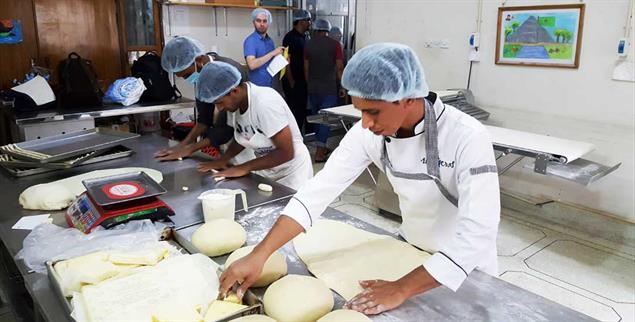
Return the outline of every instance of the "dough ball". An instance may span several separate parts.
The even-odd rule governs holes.
[[[258,189],[265,192],[271,192],[273,191],[273,187],[272,186],[267,184],[262,183],[258,185]]]
[[[241,225],[233,221],[226,219],[215,219],[204,224],[196,230],[192,236],[192,244],[202,253],[211,257],[219,256],[233,251],[242,246],[246,240],[246,232]]]
[[[321,318],[316,322],[371,322],[372,320],[362,313],[352,310],[343,309],[339,309],[331,312]]]
[[[277,321],[265,315],[255,314],[253,315],[249,315],[245,316],[235,319],[228,321],[231,322],[275,322]]]
[[[257,281],[253,285],[253,287],[261,287],[269,285],[287,273],[287,263],[284,255],[276,251],[268,258],[264,266],[261,274]],[[225,264],[225,267],[229,267],[232,263],[248,254],[253,250],[254,246],[245,246],[234,251],[228,258]]]
[[[333,295],[325,283],[313,277],[298,275],[287,275],[269,286],[263,298],[264,306],[266,314],[279,322],[313,322],[326,314],[332,310],[334,304]]]

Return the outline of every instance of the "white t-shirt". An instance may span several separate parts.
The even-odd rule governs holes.
[[[313,176],[313,172],[309,152],[303,142],[303,138],[293,115],[283,98],[274,90],[268,87],[261,87],[247,82],[248,100],[248,110],[242,115],[239,110],[228,113],[227,119],[228,125],[234,127],[234,139],[246,148],[253,150],[256,157],[263,157],[275,149],[271,138],[286,127],[290,128],[294,150],[294,159],[273,168],[255,172],[297,190]]]

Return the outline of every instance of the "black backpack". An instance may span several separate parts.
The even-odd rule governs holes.
[[[97,79],[97,75],[90,60],[84,59],[76,53],[73,52],[68,55],[68,58],[60,62],[59,69],[59,75],[60,91],[58,95],[62,108],[74,108],[97,107],[102,106],[102,101],[103,93],[98,85]]]
[[[181,97],[181,94],[176,85],[172,85],[169,79],[169,74],[161,67],[161,58],[155,51],[149,51],[135,61],[131,68],[131,73],[133,77],[140,78],[142,79],[146,88],[147,88],[140,99],[141,102],[163,102],[172,100]]]

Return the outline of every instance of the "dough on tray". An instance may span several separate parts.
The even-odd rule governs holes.
[[[246,240],[246,231],[240,224],[228,219],[215,219],[201,225],[193,234],[191,240],[194,247],[207,256],[214,257],[219,256],[234,251],[243,245]]]
[[[251,286],[256,287],[260,287],[267,286],[286,274],[288,269],[286,260],[284,255],[277,251],[268,258],[264,266],[261,274],[257,281]],[[225,263],[225,268],[229,267],[232,263],[248,254],[253,250],[254,246],[246,246],[236,250],[231,254],[230,254]]]
[[[300,275],[287,275],[269,286],[263,298],[265,313],[279,322],[313,322],[320,318],[332,310],[334,303],[333,294],[323,282],[313,277]]]

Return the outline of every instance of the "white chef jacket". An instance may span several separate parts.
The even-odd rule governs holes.
[[[313,170],[309,152],[303,142],[303,138],[293,115],[283,98],[274,90],[268,87],[261,87],[247,82],[248,102],[249,106],[246,112],[241,114],[240,110],[228,113],[227,123],[234,128],[234,139],[247,149],[253,150],[255,158],[265,156],[276,148],[271,138],[287,126],[290,128],[294,150],[294,158],[273,168],[256,171],[254,172],[269,178],[294,189],[298,189],[313,176]]]
[[[431,157],[426,150],[424,120],[415,127],[415,137],[401,138],[377,136],[357,123],[348,132],[321,171],[293,196],[282,213],[294,219],[306,229],[310,228],[329,204],[349,186],[371,162],[384,171],[398,196],[403,220],[399,233],[411,244],[433,254],[422,265],[441,284],[456,291],[471,271],[476,268],[491,275],[497,275],[497,260],[496,241],[500,212],[500,201],[498,177],[492,143],[489,134],[483,125],[475,119],[436,98],[433,104],[424,100],[437,119],[438,166],[440,173],[440,183],[447,193],[447,198],[432,180],[418,180],[427,173],[427,160]],[[381,160],[385,150],[389,161]],[[390,171],[385,170],[385,162],[390,164]],[[395,177],[397,173],[403,177]],[[425,118],[430,116],[427,112]]]

